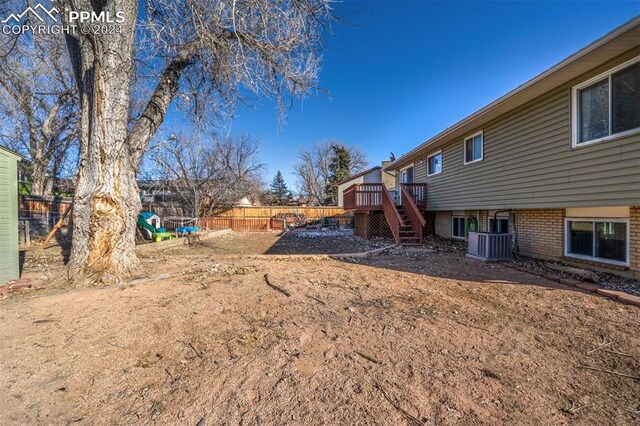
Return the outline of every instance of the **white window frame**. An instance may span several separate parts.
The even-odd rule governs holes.
[[[588,80],[573,87],[571,91],[572,117],[572,128],[571,143],[572,149],[575,149],[594,144],[635,134],[640,132],[640,127],[617,133],[591,140],[579,143],[578,139],[579,133],[579,101],[578,92],[587,87],[606,78],[608,79],[609,95],[608,103],[609,117],[609,132],[611,132],[612,109],[611,105],[612,95],[612,74],[640,61],[640,56],[637,56]]]
[[[452,216],[451,223],[451,239],[462,240],[466,239],[465,238],[466,222],[467,218],[465,216],[455,215],[456,216]],[[454,223],[454,219],[462,219],[465,221],[465,225],[463,231],[463,236],[454,236],[454,230],[455,228]]]
[[[579,259],[620,266],[630,266],[630,223],[629,219],[611,218],[595,218],[573,217],[566,217],[564,225],[564,253],[565,257]],[[568,227],[570,221],[581,222],[599,222],[622,223],[626,223],[626,262],[622,262],[609,259],[605,259],[596,257],[569,253],[569,231]],[[595,231],[593,236],[594,240],[594,250],[595,248]]]
[[[509,231],[510,222],[509,220],[509,216],[505,216],[499,215],[497,216],[497,220],[507,220],[507,234]],[[493,215],[490,215],[487,219],[487,228],[488,232],[491,232],[492,231],[491,226],[491,222],[494,218]]]
[[[440,150],[433,153],[428,156],[426,161],[427,173],[427,177],[433,176],[442,173],[443,164],[442,159],[442,150]],[[441,155],[441,170],[438,172],[433,173],[429,173],[429,159],[438,155]]]
[[[482,161],[484,157],[484,141],[483,130],[480,130],[480,131],[473,134],[465,137],[463,140],[463,155],[464,165],[466,165],[476,163]],[[466,154],[466,143],[469,139],[473,139],[477,136],[481,136],[481,153],[480,158],[471,161],[467,161]]]

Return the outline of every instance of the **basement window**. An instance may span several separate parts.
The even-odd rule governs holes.
[[[467,164],[483,160],[483,131],[477,133],[466,138],[464,142],[464,164]]]
[[[488,231],[491,232],[504,233],[508,233],[509,231],[509,220],[508,218],[504,218],[498,217],[496,227],[495,231],[493,227],[494,223],[494,219],[493,217],[489,217],[488,222]]]
[[[465,239],[466,217],[452,217],[452,228],[451,235],[453,239]]]
[[[600,219],[589,220],[579,219],[566,219],[565,223],[566,231],[565,255],[580,258],[628,266],[629,250],[628,220]]]
[[[584,83],[573,88],[573,121],[572,143],[573,147],[581,146],[631,134],[640,131],[640,56],[591,79]]]
[[[427,176],[431,176],[442,172],[442,155],[441,151],[433,154],[428,157],[427,162]]]

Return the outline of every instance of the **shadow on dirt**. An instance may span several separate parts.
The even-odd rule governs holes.
[[[265,254],[282,255],[314,255],[331,254],[362,253],[393,244],[393,242],[388,240],[368,240],[355,236],[352,229],[340,228],[342,229],[320,230],[295,229],[283,234],[279,240],[265,252]]]

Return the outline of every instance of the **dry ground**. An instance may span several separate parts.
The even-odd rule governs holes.
[[[382,239],[371,241],[360,238],[354,238],[353,230],[345,229],[337,230],[313,231],[301,230],[293,230],[282,234],[278,232],[252,233],[231,233],[218,237],[197,242],[186,249],[182,247],[172,250],[168,250],[164,253],[174,255],[189,256],[194,254],[203,255],[263,254],[332,254],[359,253],[394,244],[391,240]]]
[[[23,295],[9,295],[0,304],[0,424],[178,424],[195,425],[244,424],[425,424],[638,424],[640,420],[640,380],[611,373],[640,376],[640,309],[572,289],[497,265],[486,265],[465,258],[457,253],[394,252],[365,260],[271,259],[259,256],[231,257],[185,248],[189,256],[174,252],[144,259],[154,273],[177,274],[104,289],[46,290]],[[268,251],[278,237],[262,234],[229,237],[225,248],[231,253]],[[291,296],[266,285],[265,273],[271,283]]]

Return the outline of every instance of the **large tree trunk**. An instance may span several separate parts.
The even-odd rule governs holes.
[[[46,182],[47,180],[46,175],[47,171],[45,167],[42,166],[40,161],[34,160],[31,165],[31,189],[30,194],[36,196],[47,196],[46,191]]]
[[[68,272],[72,280],[95,284],[107,284],[140,274],[141,270],[135,247],[136,218],[141,206],[135,174],[136,167],[127,144],[127,126],[130,104],[130,90],[133,68],[133,52],[134,30],[138,4],[137,0],[113,0],[101,2],[83,0],[65,3],[67,10],[72,2],[75,10],[96,11],[109,11],[113,17],[117,11],[125,11],[126,20],[121,34],[93,35],[67,38],[69,50],[77,80],[81,105],[80,163],[75,193],[73,215],[73,242]]]

